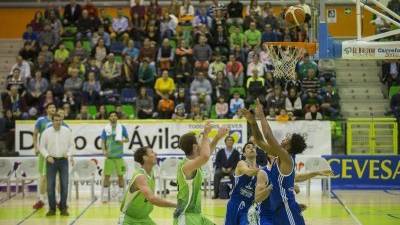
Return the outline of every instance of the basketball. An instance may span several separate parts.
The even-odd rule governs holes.
[[[285,19],[288,24],[292,25],[296,25],[298,26],[304,23],[305,19],[305,12],[303,8],[298,6],[290,6],[287,10],[285,14]]]

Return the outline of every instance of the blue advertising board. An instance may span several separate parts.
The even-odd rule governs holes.
[[[334,189],[400,189],[400,156],[378,156],[340,155],[326,155],[322,157],[327,159],[335,175],[331,178],[331,188]]]

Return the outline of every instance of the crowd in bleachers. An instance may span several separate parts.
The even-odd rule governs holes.
[[[173,118],[177,119],[234,118],[241,117],[238,109],[251,106],[257,97],[265,104],[269,119],[281,120],[337,118],[339,114],[338,94],[335,88],[335,73],[328,63],[321,60],[317,63],[306,53],[297,66],[297,78],[293,80],[278,79],[273,76],[274,68],[263,43],[280,41],[291,42],[307,42],[309,25],[289,26],[284,19],[284,9],[278,14],[273,12],[271,4],[260,5],[254,0],[247,7],[237,0],[225,5],[217,0],[211,1],[201,1],[194,6],[190,0],[171,1],[169,6],[161,7],[156,0],[151,0],[147,6],[141,5],[139,0],[130,9],[130,14],[125,14],[123,9],[117,9],[117,17],[111,17],[105,8],[97,8],[89,0],[81,3],[71,0],[62,10],[50,3],[45,10],[38,11],[27,25],[22,37],[24,44],[7,79],[7,91],[2,93],[3,107],[9,119],[33,119],[42,114],[46,104],[53,102],[65,110],[65,119],[105,119],[107,112],[116,109],[121,118]]]

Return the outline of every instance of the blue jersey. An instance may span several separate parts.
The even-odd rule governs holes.
[[[63,126],[71,130],[71,129],[63,120],[62,122],[62,126]],[[54,126],[53,125],[53,124],[51,121],[49,124],[48,122],[47,128]]]
[[[260,202],[259,209],[259,215],[262,216],[266,216],[271,217],[273,212],[272,208],[271,199],[271,194],[270,196],[261,203]],[[266,185],[267,187],[270,183],[271,185],[271,170],[266,166],[262,168],[262,170],[268,178],[268,182]],[[272,187],[275,188],[275,186]],[[272,195],[272,192],[271,193]]]

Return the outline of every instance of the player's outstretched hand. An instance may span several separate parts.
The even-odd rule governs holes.
[[[257,118],[261,118],[265,117],[264,110],[264,108],[262,104],[258,98],[256,100],[256,104],[255,113],[257,117]]]
[[[226,126],[221,126],[218,130],[217,136],[218,138],[222,138],[226,136],[229,132],[229,128]]]
[[[248,110],[244,108],[243,108],[241,109],[240,110],[241,114],[244,116],[249,123],[254,122],[255,122],[255,118],[253,114]]]
[[[318,175],[325,176],[333,176],[334,175],[333,171],[329,170],[321,170],[323,171],[319,171],[318,174]]]
[[[204,127],[204,131],[203,132],[206,137],[209,133],[210,133],[212,129],[212,125],[210,121],[207,121]]]

